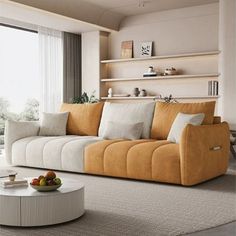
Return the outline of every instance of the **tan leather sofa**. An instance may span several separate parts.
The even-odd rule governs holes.
[[[224,174],[227,170],[230,145],[229,132],[229,128],[226,122],[221,123],[220,117],[213,117],[215,103],[205,103],[204,108],[197,104],[173,104],[157,103],[156,106],[151,131],[151,139],[144,139],[131,141],[129,140],[106,140],[97,142],[89,145],[85,148],[84,163],[85,173],[135,179],[164,182],[167,183],[180,184],[188,186],[194,185]],[[168,134],[171,126],[178,112],[192,113],[205,112],[205,118],[202,126],[187,125],[183,132],[180,144],[171,143],[166,140]]]

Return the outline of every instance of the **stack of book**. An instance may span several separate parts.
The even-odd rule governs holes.
[[[0,183],[0,187],[5,188],[17,187],[22,186],[26,186],[28,185],[28,181],[25,179],[16,179],[15,181],[5,180],[1,180]]]
[[[213,81],[208,81],[208,95],[210,96],[214,96],[218,95],[218,81],[215,81],[211,80]]]

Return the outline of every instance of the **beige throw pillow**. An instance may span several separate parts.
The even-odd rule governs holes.
[[[69,112],[62,112],[60,113],[42,113],[42,115],[40,127],[39,136],[61,136],[66,135],[66,129]]]
[[[188,124],[197,125],[201,125],[204,119],[205,115],[204,113],[194,114],[190,114],[178,113],[173,123],[167,138],[168,141],[176,143],[179,143],[181,138],[182,132],[186,126]]]
[[[108,121],[104,131],[103,139],[126,139],[135,140],[140,139],[143,129],[144,125],[143,122],[131,124],[126,123],[122,123],[110,121]]]

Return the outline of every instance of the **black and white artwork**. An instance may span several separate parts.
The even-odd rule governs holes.
[[[152,42],[143,42],[141,45],[141,55],[139,56],[144,57],[148,57],[152,56]]]

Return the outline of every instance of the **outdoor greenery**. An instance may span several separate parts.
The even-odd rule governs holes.
[[[39,119],[39,102],[35,99],[28,99],[22,112],[18,113],[11,112],[10,109],[10,102],[5,99],[0,97],[0,145],[4,144],[4,138],[5,122],[6,120],[25,121],[34,121]]]

